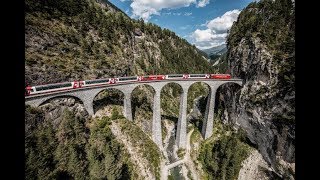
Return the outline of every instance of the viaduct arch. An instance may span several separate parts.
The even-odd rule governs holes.
[[[152,140],[162,149],[161,117],[161,105],[160,96],[162,88],[169,83],[175,83],[181,86],[182,92],[180,95],[180,102],[179,115],[177,129],[176,143],[179,148],[186,148],[187,124],[186,120],[187,110],[187,96],[189,88],[191,85],[197,82],[203,82],[209,86],[209,93],[208,98],[202,130],[202,136],[206,139],[212,135],[213,131],[214,110],[216,94],[217,89],[222,85],[226,83],[235,83],[242,86],[242,79],[218,80],[191,80],[169,80],[163,81],[145,82],[122,84],[108,85],[101,87],[95,87],[79,89],[75,89],[68,91],[32,96],[27,96],[25,100],[26,104],[37,107],[41,105],[50,99],[68,96],[74,97],[80,99],[82,102],[89,115],[94,115],[93,102],[95,97],[102,91],[106,89],[116,89],[120,91],[124,94],[124,115],[129,121],[133,121],[131,101],[131,94],[136,87],[140,85],[150,85],[155,91],[153,99],[153,108],[152,131]]]

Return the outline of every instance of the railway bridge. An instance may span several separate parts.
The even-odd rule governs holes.
[[[202,82],[208,85],[210,90],[209,92],[204,121],[202,128],[202,136],[206,139],[212,135],[213,131],[214,110],[215,102],[215,97],[217,89],[222,85],[228,83],[235,83],[242,86],[242,79],[186,79],[184,80],[165,80],[157,81],[135,82],[119,84],[109,84],[101,86],[74,89],[58,92],[54,92],[29,96],[25,96],[25,103],[35,107],[37,107],[47,102],[51,99],[60,97],[69,96],[75,97],[81,100],[89,115],[94,115],[93,102],[95,97],[102,91],[108,89],[119,89],[124,95],[124,115],[128,120],[133,121],[131,103],[131,94],[136,87],[140,85],[150,85],[155,91],[153,103],[152,137],[153,141],[161,148],[162,146],[162,142],[160,104],[160,92],[165,85],[169,83],[175,83],[180,85],[182,89],[180,96],[180,105],[178,122],[177,127],[176,143],[179,148],[186,148],[187,132],[187,124],[186,120],[187,110],[187,95],[189,87],[196,82]]]

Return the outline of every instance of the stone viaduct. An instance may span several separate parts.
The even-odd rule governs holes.
[[[216,80],[218,79],[205,79],[201,80],[195,79],[187,79],[185,80],[168,80],[144,82],[138,82],[122,84],[117,84],[93,87],[74,89],[67,91],[59,92],[55,92],[48,94],[30,96],[26,96],[25,103],[35,107],[39,106],[51,99],[60,97],[69,96],[75,97],[79,99],[83,102],[85,108],[90,115],[94,115],[93,102],[95,97],[102,91],[106,89],[119,89],[124,95],[124,115],[128,120],[133,121],[131,103],[131,94],[136,87],[140,85],[149,85],[155,90],[153,105],[152,135],[153,140],[161,149],[162,145],[162,142],[160,104],[160,94],[163,87],[169,83],[175,83],[180,85],[182,89],[182,92],[180,96],[180,107],[177,128],[176,143],[179,148],[186,148],[187,132],[187,124],[186,120],[187,110],[187,95],[189,87],[196,82],[202,82],[207,84],[210,88],[205,114],[205,119],[202,128],[202,136],[206,139],[212,135],[213,131],[214,110],[215,102],[215,97],[217,89],[222,85],[226,83],[235,83],[242,86],[242,80],[240,79]]]

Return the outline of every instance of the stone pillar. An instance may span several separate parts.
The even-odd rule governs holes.
[[[202,127],[202,135],[204,138],[205,139],[209,138],[212,135],[213,131],[213,125],[214,115],[215,97],[217,88],[213,86],[210,86],[210,92],[208,96],[207,104],[205,114],[204,121]]]
[[[179,117],[177,127],[176,143],[179,148],[184,148],[186,147],[187,129],[187,122],[186,118],[187,110],[187,95],[188,89],[186,88],[184,88],[183,91],[180,96],[180,104]]]
[[[161,113],[160,100],[160,96],[161,88],[159,89],[155,89],[154,101],[153,108],[153,114],[152,131],[152,137],[154,142],[161,148],[162,146],[162,140],[161,123]]]
[[[132,114],[131,99],[131,92],[128,92],[124,93],[124,106],[123,113],[126,118],[130,121],[133,121]]]
[[[89,115],[93,116],[94,115],[93,102],[94,101],[85,100],[87,101],[83,101],[84,107],[88,113]]]

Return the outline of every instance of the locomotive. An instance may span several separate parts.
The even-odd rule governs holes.
[[[167,75],[156,75],[136,76],[124,77],[108,78],[92,80],[77,81],[60,83],[41,85],[35,86],[31,86],[27,83],[25,90],[25,96],[27,96],[52,92],[62,91],[80,88],[85,88],[90,87],[110,85],[117,84],[137,82],[155,81],[170,80],[176,80],[199,79],[231,79],[231,75],[229,74],[171,74]]]

